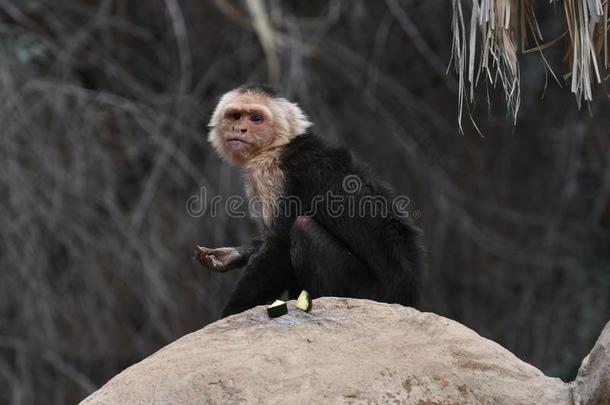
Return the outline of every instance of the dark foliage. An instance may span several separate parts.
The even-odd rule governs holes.
[[[221,163],[205,140],[205,125],[218,95],[245,82],[269,81],[265,52],[241,1],[8,0],[0,3],[0,349],[0,404],[63,404],[78,401],[116,373],[173,340],[218,318],[239,274],[210,274],[191,261],[191,245],[220,246],[244,243],[257,233],[254,224],[218,209],[217,215],[190,216],[185,207],[193,194],[208,202],[215,195],[243,195],[239,172]],[[522,104],[515,128],[502,106],[502,96],[488,88],[494,104],[488,112],[484,93],[474,116],[485,138],[466,126],[464,136],[457,133],[457,87],[452,74],[445,74],[450,52],[450,8],[447,1],[280,1],[265,1],[277,39],[278,87],[312,116],[315,132],[324,133],[330,141],[347,144],[400,192],[411,197],[410,211],[425,234],[430,268],[423,284],[422,307],[460,321],[552,375],[570,378],[610,314],[610,103],[603,97],[579,113],[570,92],[546,81],[539,57],[532,54],[522,58]],[[562,29],[548,2],[540,2],[539,21],[551,38]],[[546,57],[559,69],[561,56],[550,50]]]

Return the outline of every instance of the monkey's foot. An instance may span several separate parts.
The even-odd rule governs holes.
[[[215,272],[225,272],[234,268],[233,264],[236,262],[240,255],[235,248],[229,247],[211,249],[203,247],[196,246],[193,253],[195,258],[198,260],[201,265]]]

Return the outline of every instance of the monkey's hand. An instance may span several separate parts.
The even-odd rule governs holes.
[[[239,266],[243,255],[236,248],[230,247],[225,247],[212,249],[196,246],[193,253],[195,258],[198,260],[201,265],[215,272],[226,272]]]

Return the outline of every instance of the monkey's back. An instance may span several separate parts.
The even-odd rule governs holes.
[[[296,198],[300,205],[300,211],[290,210],[284,223],[285,229],[289,229],[296,216],[303,215],[311,216],[342,242],[377,274],[384,278],[387,285],[382,301],[400,303],[404,305],[414,305],[417,299],[422,269],[422,247],[419,230],[409,220],[408,213],[395,204],[396,196],[392,189],[375,176],[367,166],[357,159],[345,148],[330,145],[312,134],[297,136],[284,149],[281,155],[281,162],[285,177],[283,196],[290,198]]]

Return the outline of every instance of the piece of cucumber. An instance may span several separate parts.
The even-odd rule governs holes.
[[[286,302],[280,300],[276,300],[270,305],[267,308],[268,315],[272,318],[278,317],[284,315],[288,312],[288,310]]]
[[[312,300],[310,295],[307,291],[303,290],[300,294],[296,301],[296,307],[306,312],[310,312],[312,308]]]

